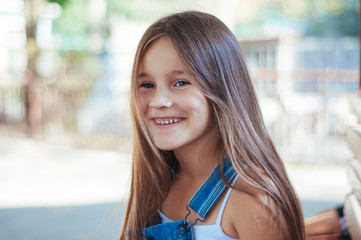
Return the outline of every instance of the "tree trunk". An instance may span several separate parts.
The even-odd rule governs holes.
[[[41,9],[44,3],[44,0],[24,0],[24,10],[26,21],[26,31],[27,41],[26,48],[28,60],[28,64],[25,75],[25,81],[24,90],[25,98],[26,120],[29,135],[32,137],[39,138],[42,134],[42,108],[41,93],[42,83],[37,72],[36,65],[40,50],[36,42],[36,36],[37,24],[40,12]]]

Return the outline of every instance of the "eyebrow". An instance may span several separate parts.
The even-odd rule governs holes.
[[[149,74],[142,72],[138,74],[137,78],[143,78],[149,76]]]
[[[174,75],[187,75],[187,73],[185,71],[181,70],[173,70],[166,74],[167,76]],[[140,78],[145,78],[151,76],[151,75],[145,72],[140,72],[137,77]]]
[[[174,75],[184,75],[182,74],[187,75],[185,71],[181,70],[175,70],[170,73],[169,74],[169,75],[173,74]]]

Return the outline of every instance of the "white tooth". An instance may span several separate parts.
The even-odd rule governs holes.
[[[173,121],[176,123],[179,121],[176,119]]]
[[[160,121],[158,120],[155,122],[158,124],[160,124]]]
[[[164,121],[160,121],[160,122],[163,126],[164,122]]]
[[[170,120],[169,123],[172,124],[173,122],[173,120]]]
[[[168,122],[166,119],[165,124],[169,124],[169,120]]]

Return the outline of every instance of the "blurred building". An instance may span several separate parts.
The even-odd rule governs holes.
[[[348,99],[348,94],[355,91],[359,88],[359,51],[358,38],[342,38],[338,39],[326,38],[306,38],[293,34],[285,34],[277,38],[240,41],[240,43],[247,58],[260,101],[266,124],[273,139],[284,157],[290,161],[342,162],[353,156],[344,141],[345,131],[348,125],[355,124],[357,120],[350,107]]]
[[[358,90],[359,58],[359,47],[357,38],[335,37],[302,37],[303,28],[298,21],[287,21],[276,17],[252,27],[246,23],[256,15],[265,18],[270,12],[265,8],[259,10],[258,6],[266,3],[262,0],[252,1],[212,1],[199,0],[195,1],[169,1],[167,5],[147,5],[147,12],[157,12],[157,6],[163,6],[154,17],[176,11],[193,9],[209,12],[223,20],[238,37],[256,87],[267,127],[282,155],[286,160],[295,161],[342,162],[352,155],[343,141],[346,126],[355,122],[355,116],[351,113],[347,98],[348,93]],[[72,11],[65,13],[59,5],[53,3],[44,5],[37,23],[36,42],[40,50],[35,67],[40,80],[37,93],[40,100],[39,109],[41,117],[41,139],[49,142],[86,147],[95,147],[116,150],[131,137],[129,109],[129,93],[131,68],[136,47],[142,34],[151,21],[136,21],[129,19],[125,13],[119,12],[107,15],[107,5],[112,1],[104,0],[89,0],[84,8],[79,2],[75,2]],[[26,35],[23,0],[2,1],[0,8],[0,134],[27,136],[26,107],[24,88],[27,63],[26,47],[30,45]],[[54,21],[62,15],[67,15],[66,27],[81,18],[86,22],[79,24],[87,34],[78,34],[61,33],[54,31]],[[284,7],[291,11],[286,1],[281,1]],[[300,9],[306,8],[304,3],[299,2]]]

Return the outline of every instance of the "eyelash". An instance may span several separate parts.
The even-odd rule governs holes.
[[[178,80],[175,84],[175,86],[179,84],[179,83],[183,83],[179,86],[178,87],[186,86],[184,85],[188,85],[191,83],[185,80]]]
[[[145,82],[141,84],[140,87],[143,87],[148,89],[149,88],[154,88],[154,84],[153,84],[149,82]]]
[[[191,84],[190,83],[189,81],[183,80],[179,80],[173,85],[176,87],[181,87],[187,85]],[[147,82],[145,82],[139,85],[141,86],[138,87],[143,87],[147,89],[151,88],[155,88],[155,85],[153,83]]]

